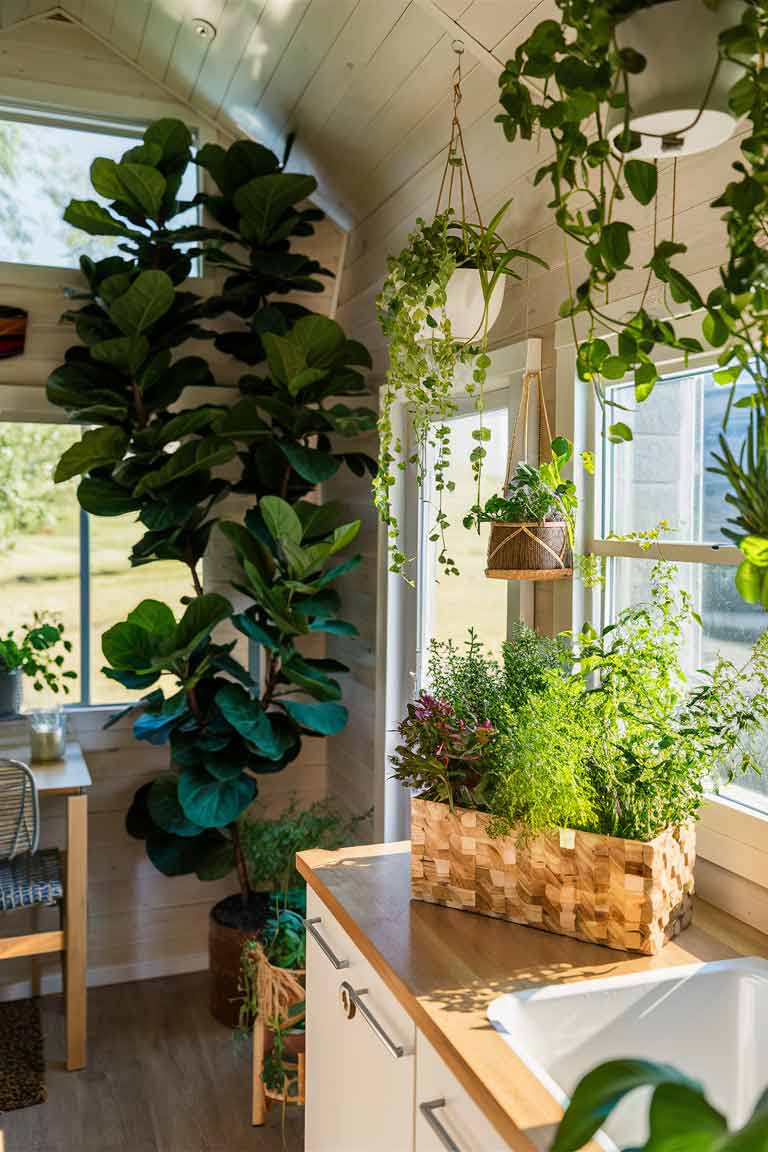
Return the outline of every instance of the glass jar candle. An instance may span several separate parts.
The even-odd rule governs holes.
[[[36,709],[29,713],[31,756],[32,763],[40,763],[63,759],[65,754],[66,724],[65,714],[61,708]]]

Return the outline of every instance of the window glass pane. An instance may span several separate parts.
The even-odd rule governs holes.
[[[0,623],[2,634],[33,621],[35,612],[53,613],[65,626],[67,638],[74,644],[65,666],[79,673],[80,661],[79,560],[79,508],[76,498],[76,481],[54,486],[52,479],[53,467],[63,451],[80,438],[80,430],[71,426],[0,423]],[[80,680],[71,681],[69,697],[56,696],[47,690],[36,694],[29,683],[24,684],[24,708],[61,701],[76,702],[80,699]]]
[[[668,520],[675,542],[724,542],[723,530],[729,513],[724,498],[728,482],[722,477],[708,472],[719,437],[730,389],[717,385],[709,373],[669,377],[659,382],[648,400],[636,406],[632,385],[617,385],[610,390],[614,401],[632,410],[628,416],[615,409],[608,408],[607,423],[623,417],[632,425],[634,441],[611,446],[604,438],[604,532],[621,535],[651,529],[662,519]],[[728,438],[735,449],[743,440],[748,420],[748,410],[733,407],[729,416]],[[753,391],[750,381],[738,384],[735,398]]]
[[[701,615],[703,628],[692,622],[684,639],[683,664],[687,677],[693,678],[697,669],[714,666],[718,653],[738,666],[748,662],[752,647],[765,630],[766,618],[764,611],[756,605],[748,605],[739,596],[734,587],[735,567],[722,565],[677,564],[676,586],[692,595],[694,608]],[[644,559],[614,558],[608,562],[606,575],[605,622],[613,620],[622,609],[647,601],[649,594],[649,578],[653,561]],[[723,793],[742,800],[746,797],[768,806],[768,733],[761,733],[750,746],[763,772],[740,777],[737,786],[722,785]]]
[[[477,444],[471,432],[478,427],[478,415],[473,413],[455,417],[448,422],[452,429],[451,452],[456,465],[450,472],[457,488],[443,494],[443,505],[451,525],[446,535],[448,553],[460,571],[460,576],[444,576],[437,563],[438,545],[427,540],[434,524],[438,497],[433,487],[427,487],[422,508],[422,541],[419,549],[422,623],[421,628],[422,652],[426,651],[430,640],[452,640],[461,644],[466,637],[468,628],[472,626],[489,650],[497,652],[506,636],[507,622],[507,582],[484,579],[489,525],[482,525],[480,533],[463,527],[462,520],[477,499],[469,463],[469,454]],[[508,409],[498,408],[485,412],[484,422],[491,432],[482,478],[482,502],[501,488],[505,478],[508,435]]]
[[[108,130],[96,127],[92,130],[0,120],[0,261],[59,267],[76,267],[82,254],[97,260],[118,253],[119,238],[89,236],[67,224],[61,217],[70,198],[94,199],[106,204],[93,190],[89,177],[90,166],[95,157],[105,156],[116,160],[142,136],[138,128],[135,136],[111,134]],[[179,195],[182,200],[192,199],[197,190],[197,169],[191,164],[185,175]],[[192,209],[177,219],[176,224],[197,222],[197,209]]]
[[[131,549],[146,530],[131,515],[118,517],[89,517],[91,583],[90,588],[91,646],[90,655],[91,701],[97,704],[118,702],[141,697],[146,691],[129,691],[102,673],[104,662],[101,650],[101,638],[107,629],[124,618],[141,600],[149,598],[159,599],[171,606],[177,619],[183,609],[180,596],[193,594],[193,590],[186,566],[172,561],[160,561],[132,568],[129,559]],[[168,676],[168,683],[158,685],[174,691],[175,680]]]

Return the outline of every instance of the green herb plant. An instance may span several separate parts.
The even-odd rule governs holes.
[[[15,630],[8,631],[0,640],[0,673],[19,671],[30,680],[35,691],[40,692],[47,688],[54,693],[70,694],[70,687],[68,682],[77,678],[77,673],[63,668],[67,654],[72,653],[72,642],[64,636],[64,624],[51,613],[35,612],[32,624],[21,624],[20,634]]]
[[[354,842],[371,813],[360,816],[348,816],[330,799],[317,801],[302,809],[294,798],[275,819],[260,818],[250,812],[240,819],[240,839],[251,886],[254,890],[267,888],[279,896],[284,905],[289,892],[303,888],[305,883],[296,869],[295,858],[297,853],[313,848],[334,849]]]
[[[740,667],[721,657],[711,670],[697,673],[697,683],[688,687],[680,663],[686,628],[698,622],[688,595],[674,590],[675,567],[658,561],[652,570],[650,603],[629,607],[599,633],[587,624],[574,640],[573,667],[564,679],[550,675],[543,691],[530,696],[511,727],[506,765],[497,776],[492,805],[499,831],[518,827],[525,835],[566,826],[641,841],[651,840],[667,827],[679,825],[694,817],[703,800],[705,784],[714,765],[728,762],[730,777],[757,767],[747,738],[768,720],[768,633],[759,639],[746,664]]]
[[[570,542],[572,547],[575,524],[575,514],[578,504],[575,483],[562,477],[562,470],[573,456],[573,446],[565,437],[557,437],[551,442],[551,459],[537,466],[520,463],[503,493],[491,496],[482,507],[476,505],[464,519],[464,527],[471,528],[485,522],[500,521],[511,523],[526,523],[564,522],[567,526]]]
[[[768,213],[768,87],[765,82],[765,60],[768,47],[768,10],[762,0],[744,0],[740,24],[722,33],[712,60],[735,63],[740,75],[730,93],[730,111],[748,124],[730,180],[712,205],[727,227],[728,257],[720,269],[720,283],[705,298],[678,266],[688,247],[674,239],[656,237],[639,306],[628,318],[617,320],[606,305],[622,274],[633,267],[633,226],[621,217],[627,195],[643,207],[658,205],[659,187],[657,165],[635,155],[642,138],[630,128],[633,82],[648,64],[640,52],[617,44],[617,26],[632,13],[662,4],[665,0],[556,0],[561,19],[542,21],[516,50],[500,77],[502,113],[497,117],[509,141],[542,134],[554,156],[537,171],[536,182],[550,182],[555,220],[563,235],[571,289],[559,312],[572,320],[579,378],[592,384],[601,404],[615,405],[610,396],[610,383],[632,375],[638,403],[647,399],[659,378],[653,349],[671,349],[687,357],[708,347],[717,350],[716,381],[732,391],[742,375],[750,379],[754,391],[736,402],[751,409],[751,425],[742,448],[731,452],[723,434],[716,468],[731,484],[727,500],[736,512],[727,534],[745,553],[737,590],[753,603],[761,599],[768,562],[768,363],[768,264],[764,242]],[[673,320],[655,318],[648,303],[654,281],[662,285]],[[702,340],[680,335],[679,318],[700,313]],[[577,246],[586,262],[586,277],[576,284],[569,257],[569,243]],[[620,419],[608,427],[607,437],[615,443],[633,438],[630,427]],[[608,116],[619,111],[625,123],[612,147],[608,133]],[[586,321],[586,336],[579,340],[576,320]],[[532,95],[529,80],[543,89],[543,96]]]

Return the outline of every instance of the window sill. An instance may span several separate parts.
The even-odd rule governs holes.
[[[761,887],[768,888],[768,815],[745,807],[722,796],[713,796],[707,798],[702,809],[697,830],[697,854],[703,859],[733,874]]]

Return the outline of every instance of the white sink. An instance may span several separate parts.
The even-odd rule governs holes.
[[[516,1053],[564,1108],[581,1077],[596,1065],[615,1058],[644,1058],[672,1064],[703,1084],[710,1100],[727,1116],[732,1127],[743,1124],[768,1081],[768,959],[744,958],[538,988],[499,997],[488,1009],[489,1019]],[[609,1152],[616,1152],[616,1147],[636,1146],[646,1141],[649,1090],[643,1090],[622,1101],[598,1136],[598,1143]]]

